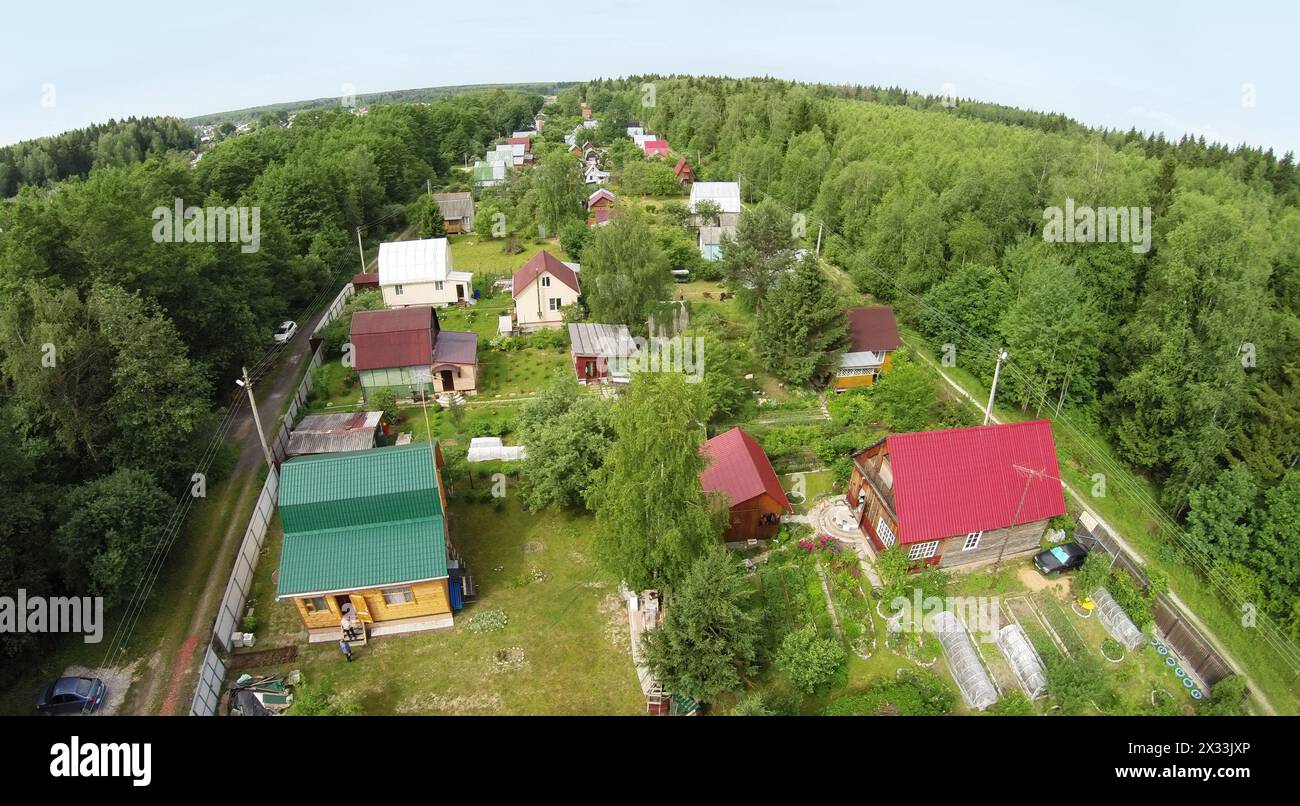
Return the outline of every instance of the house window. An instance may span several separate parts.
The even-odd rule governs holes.
[[[382,594],[386,605],[396,605],[412,603],[415,601],[413,591],[408,587],[400,587],[402,588],[383,589]]]
[[[919,560],[932,558],[937,552],[939,541],[930,541],[930,542],[914,544],[910,547],[908,556],[910,560]]]
[[[549,310],[553,312],[561,310],[562,304],[562,300],[559,298],[549,298],[548,303]]]
[[[444,281],[434,281],[434,287],[436,291],[440,291],[444,290]]]
[[[403,295],[403,286],[400,284],[396,284],[394,287],[394,295]]]
[[[973,550],[979,546],[983,534],[982,530],[968,533],[963,546],[963,551]]]
[[[304,604],[308,613],[328,612],[329,608],[324,597],[312,597],[303,599]]]
[[[881,516],[877,523],[877,535],[886,548],[893,547],[896,543],[896,538],[888,524]]]
[[[546,288],[551,287],[551,277],[547,275],[543,275],[540,279],[541,287]]]

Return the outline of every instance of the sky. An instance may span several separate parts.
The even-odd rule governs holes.
[[[0,146],[115,118],[165,114],[185,117],[274,103],[367,92],[462,84],[582,80],[648,73],[771,76],[801,81],[884,85],[1066,114],[1087,125],[1203,136],[1208,140],[1300,151],[1300,5],[1288,2],[1179,3],[1089,2],[856,2],[748,0],[568,3],[515,0],[506,3],[260,0],[211,3],[111,3],[77,1],[52,4],[31,2],[2,10],[7,36],[0,54]]]

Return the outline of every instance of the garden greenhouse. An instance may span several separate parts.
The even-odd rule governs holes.
[[[1046,678],[1043,664],[1037,652],[1028,639],[1022,627],[1018,624],[1008,624],[999,631],[995,642],[1009,663],[1021,687],[1030,699],[1038,698],[1046,689]]]
[[[950,611],[944,611],[933,617],[932,626],[942,646],[944,655],[953,677],[969,707],[982,711],[997,701],[998,695],[965,628]]]
[[[1098,588],[1091,597],[1096,607],[1096,611],[1105,627],[1112,637],[1129,650],[1135,650],[1144,643],[1146,639],[1127,614],[1105,588]]]

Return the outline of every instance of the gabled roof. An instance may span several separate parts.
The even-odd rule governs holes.
[[[351,590],[445,577],[448,573],[445,528],[432,447],[423,443],[350,452],[297,457],[282,464],[279,494],[280,517],[284,532],[277,593],[280,597]]]
[[[382,411],[308,415],[292,430],[286,450],[287,456],[361,450],[373,447],[376,429],[382,417]]]
[[[591,205],[602,198],[606,198],[612,203],[617,201],[617,197],[609,190],[603,188],[597,190],[588,196],[588,206],[590,210]]]
[[[445,281],[452,268],[452,257],[449,243],[445,237],[418,240],[381,243],[378,255],[378,266],[381,286],[418,282]]]
[[[723,213],[732,213],[739,214],[741,210],[741,198],[739,182],[697,182],[692,185],[688,204],[690,211],[695,212],[695,205],[700,201],[709,200],[717,202]]]
[[[366,370],[423,365],[428,367],[432,362],[437,319],[433,307],[420,307],[355,312],[352,318],[350,336],[356,370]]]
[[[544,272],[550,274],[576,292],[580,293],[580,287],[577,275],[570,267],[547,251],[542,250],[532,257],[518,270],[514,273],[512,283],[512,295],[517,297]]]
[[[567,328],[570,341],[570,351],[572,357],[586,356],[611,358],[630,355],[637,349],[626,325],[615,325],[595,323],[569,323]]]
[[[668,141],[659,139],[649,140],[643,143],[643,149],[647,155],[658,154],[667,155],[669,150],[669,145]]]
[[[693,176],[693,171],[689,165],[685,157],[680,157],[674,168],[674,173],[680,177],[684,173],[690,172]]]
[[[895,350],[902,344],[893,308],[884,306],[875,307],[857,307],[849,309],[847,317],[850,337],[849,353],[858,352],[888,350]]]
[[[731,507],[766,493],[788,511],[792,509],[770,462],[757,442],[740,428],[736,427],[709,440],[700,447],[706,462],[706,468],[701,475],[701,485],[705,492],[719,492],[727,494]]]
[[[468,192],[449,192],[434,194],[434,198],[440,209],[440,213],[445,220],[456,220],[468,218],[472,218],[474,213],[474,203],[472,194]]]
[[[893,478],[894,505],[899,525],[898,542],[908,544],[1029,523],[1063,514],[1066,510],[1051,424],[1047,419],[1027,422],[891,435],[885,439]]]

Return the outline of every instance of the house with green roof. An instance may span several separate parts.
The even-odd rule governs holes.
[[[278,505],[284,534],[278,578],[277,599],[294,601],[311,642],[337,641],[349,627],[359,636],[375,636],[451,627],[467,581],[446,529],[446,497],[440,474],[444,464],[439,444],[418,444],[294,457],[282,464]]]

